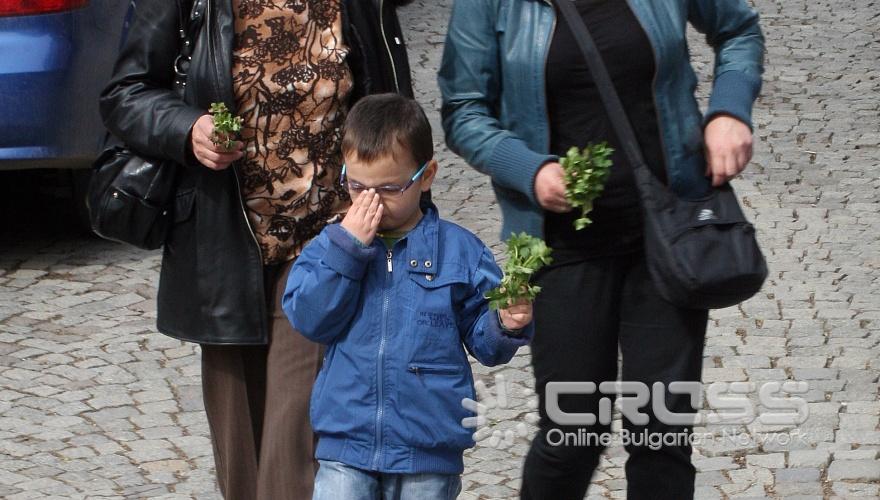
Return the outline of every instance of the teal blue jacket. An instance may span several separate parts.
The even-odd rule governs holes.
[[[490,175],[503,216],[502,238],[520,230],[543,238],[543,212],[535,198],[534,178],[541,165],[558,158],[549,154],[550,128],[546,99],[545,68],[549,46],[558,19],[550,0],[456,0],[452,11],[438,81],[443,100],[442,116],[447,145],[480,172]],[[669,186],[682,198],[696,198],[706,194],[711,182],[704,174],[703,127],[711,117],[723,113],[737,118],[751,127],[751,108],[760,90],[763,67],[764,41],[756,13],[742,0],[627,0],[647,35],[653,50],[656,70],[652,86]],[[686,37],[687,22],[703,33],[715,52],[714,81],[706,116],[700,112],[694,93],[698,81],[691,66]],[[586,138],[595,142],[603,138]]]

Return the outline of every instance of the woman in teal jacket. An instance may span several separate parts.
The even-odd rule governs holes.
[[[679,308],[660,299],[645,269],[640,206],[630,167],[619,144],[570,30],[550,0],[457,0],[454,5],[438,80],[443,99],[443,122],[448,146],[479,171],[489,175],[503,215],[502,238],[520,230],[545,238],[554,251],[554,264],[541,270],[534,279],[544,290],[534,304],[536,328],[531,354],[540,402],[539,435],[533,440],[523,471],[522,498],[582,499],[610,431],[601,394],[545,398],[547,383],[559,381],[605,382],[618,380],[617,351],[622,352],[622,379],[651,385],[657,382],[699,381],[708,311]],[[742,0],[574,0],[577,9],[595,39],[651,170],[683,198],[697,198],[739,174],[751,158],[751,109],[762,84],[764,41],[755,12]],[[624,433],[615,436],[627,447],[628,498],[692,498],[694,473],[686,437],[691,426],[662,423],[653,413],[659,402],[672,412],[693,412],[689,396],[666,392],[640,409],[647,418],[624,419]],[[573,228],[574,214],[564,195],[563,173],[557,159],[570,147],[606,141],[615,149],[610,177],[590,216],[594,223],[579,232]],[[715,53],[714,78],[707,112],[701,113],[693,93],[698,82],[691,66],[686,37],[687,22],[703,33]],[[560,425],[548,416],[547,405],[556,403],[563,413],[592,413],[598,422]],[[579,430],[587,438],[572,442]]]

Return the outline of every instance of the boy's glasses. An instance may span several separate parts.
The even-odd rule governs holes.
[[[371,188],[375,189],[376,193],[383,197],[399,197],[421,177],[430,161],[430,159],[422,165],[409,180],[406,184],[402,186],[395,184],[386,184],[379,186],[366,186],[348,178],[346,174],[346,165],[343,164],[339,182],[346,187],[351,195],[357,195]]]

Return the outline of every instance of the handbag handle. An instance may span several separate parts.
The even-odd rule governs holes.
[[[610,120],[630,164],[635,168],[643,168],[648,170],[643,157],[630,122],[625,112],[606,67],[590,34],[580,15],[576,10],[571,0],[554,0],[571,30],[585,59]]]

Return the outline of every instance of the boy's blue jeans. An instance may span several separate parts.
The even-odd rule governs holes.
[[[339,462],[319,460],[320,466],[316,476],[313,500],[454,500],[461,490],[461,480],[459,475],[435,474],[392,474],[361,470]]]

